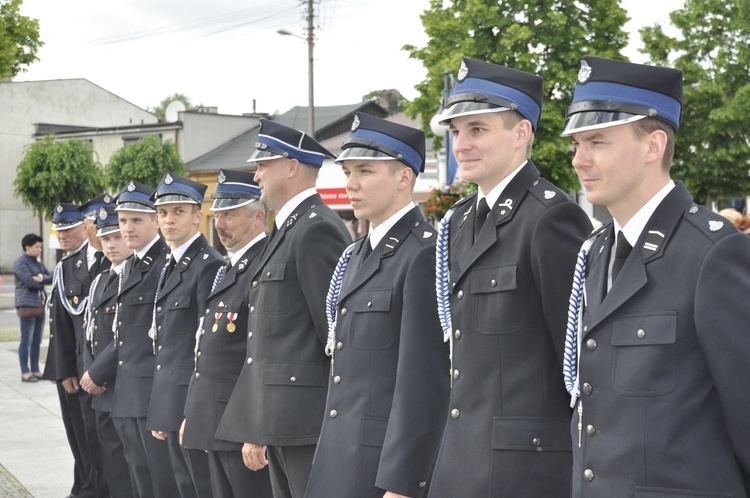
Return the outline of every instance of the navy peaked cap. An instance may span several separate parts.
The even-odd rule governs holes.
[[[83,220],[79,205],[71,203],[60,203],[54,208],[52,221],[54,230],[58,231],[70,229],[82,224]]]
[[[115,199],[116,205],[115,211],[134,211],[150,213],[155,213],[154,203],[152,199],[154,189],[146,185],[135,180],[131,180],[121,191]]]
[[[184,203],[188,203],[202,205],[207,186],[202,183],[194,181],[171,172],[167,172],[154,192],[151,196],[156,206],[167,204]]]
[[[283,125],[271,120],[261,119],[258,140],[255,145],[256,150],[246,162],[257,162],[285,157],[295,159],[303,163],[316,167],[321,167],[325,157],[335,159],[334,155],[306,133]]]
[[[254,180],[254,174],[250,172],[226,169],[221,169],[217,177],[217,186],[215,191],[212,195],[213,202],[210,208],[213,211],[219,211],[232,209],[246,205],[259,199],[261,192],[259,187]]]

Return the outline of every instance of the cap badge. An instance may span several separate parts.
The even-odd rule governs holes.
[[[133,192],[136,188],[136,187],[133,181],[131,180],[132,181],[128,184],[127,189],[129,192]]]
[[[56,208],[57,213],[61,213],[63,212],[63,208],[62,206],[58,204]]]
[[[724,223],[725,222],[721,221],[710,220],[709,223],[709,230],[713,232],[715,232],[719,230],[723,227]]]
[[[107,212],[105,208],[103,207],[101,207],[99,213],[99,218],[102,220],[106,220],[107,218]]]
[[[464,81],[464,80],[468,75],[469,71],[467,66],[466,65],[464,60],[462,60],[460,66],[457,76],[458,81]]]
[[[172,184],[174,180],[168,172],[165,177],[164,182],[167,186],[168,185]]]
[[[355,115],[355,117],[351,127],[351,131],[356,131],[360,125],[360,121],[358,117],[358,116]]]
[[[226,180],[226,176],[224,174],[221,170],[218,176],[217,181],[219,184],[223,184]]]
[[[260,142],[256,142],[255,147],[256,148],[262,150],[266,149],[267,147],[268,146],[264,143]]]
[[[544,192],[544,196],[545,200],[549,200],[555,197],[556,193],[557,192],[547,190]]]
[[[593,70],[592,69],[586,60],[582,59],[580,61],[580,67],[577,80],[580,84],[584,84],[591,78]]]
[[[105,194],[103,198],[104,203],[111,203],[111,197],[107,194]]]

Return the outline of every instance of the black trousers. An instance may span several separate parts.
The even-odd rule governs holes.
[[[169,452],[170,465],[175,478],[179,492],[180,498],[212,498],[211,484],[207,453],[202,450],[184,449],[179,443],[179,431],[169,431],[166,442]]]
[[[229,451],[209,451],[208,457],[211,482],[214,498],[237,498],[241,497],[256,498],[273,498],[268,467],[257,471],[252,471],[244,465],[241,449]]]
[[[68,441],[74,460],[74,476],[71,494],[82,498],[97,498],[96,471],[91,453],[89,448],[81,403],[79,399],[80,393],[68,394],[59,380],[56,385],[63,423]]]
[[[268,465],[274,498],[303,498],[311,470],[313,457],[316,449],[316,445],[304,445],[300,446],[269,446],[267,452]]]
[[[133,498],[133,485],[128,464],[125,457],[124,448],[109,412],[103,411],[95,411],[97,433],[101,449],[103,474],[112,498]]]

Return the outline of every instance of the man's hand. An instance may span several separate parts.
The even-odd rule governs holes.
[[[179,431],[179,443],[181,447],[183,444],[184,431],[186,422],[186,419],[184,418],[181,424]]]
[[[397,494],[389,491],[383,495],[383,498],[409,498],[408,496],[404,495]]]
[[[244,463],[247,468],[253,471],[257,471],[262,469],[268,465],[268,461],[266,457],[266,446],[260,446],[249,443],[244,443],[242,450],[242,454]]]
[[[90,394],[95,395],[103,393],[107,390],[107,386],[99,386],[94,383],[90,377],[88,371],[86,371],[81,379],[80,385],[84,390]]]
[[[168,437],[168,435],[166,432],[158,431],[151,431],[152,436],[157,439],[165,441]]]
[[[74,394],[78,392],[80,388],[77,376],[76,376],[66,378],[61,381],[64,388],[67,394]]]

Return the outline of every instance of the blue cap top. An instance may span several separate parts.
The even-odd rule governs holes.
[[[115,232],[119,231],[119,220],[114,205],[102,205],[97,213],[96,222],[96,235],[99,237]]]
[[[567,136],[579,132],[604,128],[627,123],[647,117],[651,117],[665,121],[677,130],[682,109],[683,87],[682,72],[676,69],[638,64],[595,57],[586,56],[579,60],[579,71],[572,104],[568,108],[565,116],[569,119],[561,136]]]
[[[219,211],[232,209],[246,205],[259,199],[262,191],[254,181],[254,174],[249,172],[234,170],[227,170],[221,169],[217,177],[217,186],[215,191],[212,195],[213,202],[210,208],[213,211]]]
[[[359,112],[356,112],[349,137],[342,146],[342,151],[335,163],[340,163],[346,160],[356,159],[369,160],[398,160],[413,169],[417,174],[424,171],[425,163],[425,134],[420,130]]]
[[[515,110],[531,123],[536,132],[541,112],[543,97],[543,79],[538,76],[495,64],[478,61],[463,57],[455,85],[451,94],[446,100],[441,124],[446,124],[454,117],[492,112]]]
[[[188,203],[202,205],[207,186],[199,182],[196,182],[184,177],[168,172],[157,187],[155,191],[151,196],[156,206],[167,204],[184,203]]]
[[[91,199],[80,207],[80,211],[84,217],[94,220],[97,219],[99,210],[102,206],[109,205],[114,207],[114,202],[112,197],[109,194],[105,193]]]
[[[335,160],[335,156],[316,141],[305,133],[269,120],[261,119],[258,140],[255,145],[256,150],[246,162],[256,162],[287,157],[318,168],[322,166],[325,156]]]
[[[59,203],[55,208],[53,214],[53,229],[57,231],[67,230],[82,224],[83,220],[79,205],[70,203]]]
[[[116,206],[115,211],[134,211],[150,213],[155,213],[154,201],[150,198],[154,194],[154,189],[132,179],[115,198]]]

